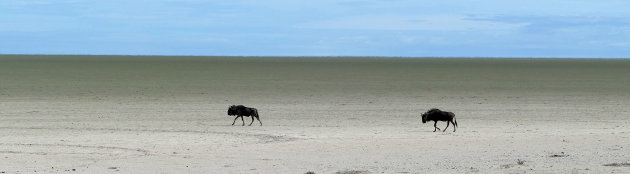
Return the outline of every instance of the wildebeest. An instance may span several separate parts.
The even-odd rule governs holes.
[[[254,117],[255,118],[259,121],[261,126],[262,126],[262,122],[260,121],[258,113],[256,108],[252,108],[246,107],[242,105],[233,105],[229,107],[227,114],[230,116],[236,116],[232,125],[234,125],[236,120],[240,117],[241,117],[243,123],[242,127],[243,126],[245,125],[244,121],[243,116],[248,116],[246,117],[252,116],[252,122],[248,125],[251,126],[254,121]]]
[[[440,130],[436,125],[438,121],[446,121],[448,125],[444,128],[443,133],[447,129],[450,123],[453,123],[454,132],[456,131],[457,123],[456,119],[455,118],[455,114],[451,112],[444,111],[438,110],[440,109],[433,108],[426,112],[421,115],[422,117],[422,123],[426,123],[428,121],[434,121],[434,133],[436,130]]]

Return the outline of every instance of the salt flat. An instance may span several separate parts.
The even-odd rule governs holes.
[[[630,60],[598,59],[481,59],[459,58],[437,59],[363,58],[262,58],[216,57],[118,56],[36,56],[2,55],[0,59],[0,172],[13,173],[292,173],[332,173],[340,171],[366,171],[372,173],[630,173],[630,166],[604,166],[613,163],[630,163]],[[457,131],[433,132],[432,124],[421,124],[420,114],[433,107],[454,112],[459,125]],[[263,125],[241,126],[240,119],[232,126],[233,117],[226,116],[228,105],[239,104],[258,108]],[[437,124],[442,129],[446,124],[442,122]],[[244,120],[249,125],[251,117]]]

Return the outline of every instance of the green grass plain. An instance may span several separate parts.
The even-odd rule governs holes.
[[[171,97],[204,97],[208,99],[228,99],[232,97],[247,100],[241,91],[255,91],[260,100],[271,102],[279,97],[295,100],[315,95],[334,98],[340,94],[379,98],[385,96],[406,97],[436,95],[455,96],[537,95],[566,96],[596,93],[605,97],[627,96],[630,92],[630,60],[622,59],[511,59],[489,58],[333,58],[215,57],[124,56],[57,56],[1,55],[0,60],[0,96],[6,99],[17,99],[27,97],[38,97],[44,99],[49,96],[86,97],[146,97],[154,99],[161,99]]]

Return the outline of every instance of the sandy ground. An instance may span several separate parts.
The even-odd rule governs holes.
[[[304,173],[310,171],[317,173],[333,173],[341,171],[365,171],[371,173],[630,173],[630,72],[630,60],[522,59],[450,59],[264,58],[176,57],[40,56],[0,56],[0,172],[7,173]],[[459,126],[455,133],[450,126],[446,132],[433,132],[432,124],[421,124],[419,114],[433,107],[454,112]],[[226,115],[228,105],[241,104],[259,109],[263,126],[256,122],[251,126],[231,125],[233,118]],[[447,124],[440,122],[438,126],[442,128]],[[252,118],[245,118],[246,125]]]

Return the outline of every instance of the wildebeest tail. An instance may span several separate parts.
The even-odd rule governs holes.
[[[454,126],[457,127],[458,127],[457,124],[456,118],[454,117],[453,116]]]

